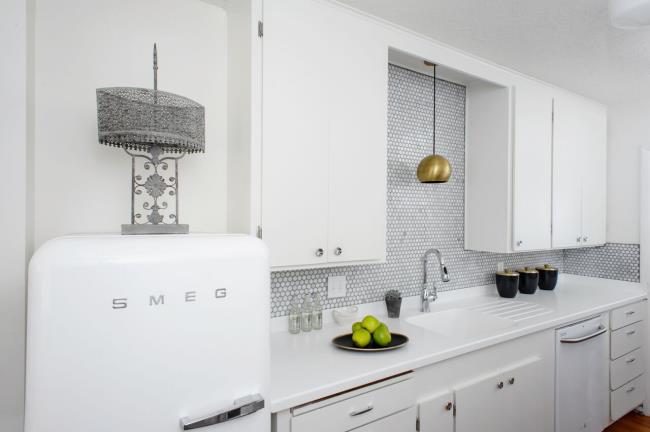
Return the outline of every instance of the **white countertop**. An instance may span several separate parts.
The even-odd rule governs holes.
[[[273,413],[380,379],[435,363],[492,345],[539,331],[557,327],[646,298],[647,294],[641,284],[628,282],[561,274],[556,289],[552,291],[538,291],[533,295],[520,294],[513,300],[531,303],[549,309],[546,314],[523,320],[506,329],[489,334],[468,334],[457,337],[448,337],[407,323],[404,319],[420,314],[417,297],[404,298],[400,319],[388,319],[383,302],[360,306],[360,318],[367,313],[373,313],[388,325],[391,331],[406,334],[411,340],[405,347],[389,352],[361,353],[341,350],[330,344],[333,337],[350,332],[350,326],[340,326],[329,319],[332,311],[324,310],[325,324],[322,330],[292,335],[286,329],[286,317],[274,319],[273,327],[277,330],[271,334],[271,383],[270,406]],[[431,313],[454,308],[467,308],[501,299],[498,295],[495,286],[487,286],[439,293],[440,297],[431,307]]]

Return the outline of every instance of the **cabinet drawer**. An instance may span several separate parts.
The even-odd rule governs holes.
[[[610,325],[611,329],[615,330],[636,322],[643,320],[645,315],[646,302],[643,301],[616,309],[611,312]]]
[[[408,431],[415,430],[416,426],[416,411],[415,407],[411,407],[411,408],[389,416],[380,420],[378,420],[354,430],[354,432],[387,432]]]
[[[612,391],[619,388],[619,387],[644,373],[644,357],[642,349],[636,349],[630,353],[610,362],[610,383]]]
[[[329,405],[309,411],[302,410],[294,410],[294,415],[291,420],[292,432],[317,432],[346,431],[372,422],[376,420],[406,409],[415,405],[415,387],[413,379],[410,378],[362,393],[343,400],[338,400]]]
[[[637,322],[637,323],[621,328],[615,331],[611,332],[611,359],[614,360],[642,346],[643,340],[642,336],[643,334],[642,322]]]
[[[614,421],[620,418],[641,404],[645,399],[644,380],[644,376],[642,375],[611,393],[611,416]]]

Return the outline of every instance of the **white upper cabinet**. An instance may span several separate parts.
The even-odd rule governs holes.
[[[551,199],[552,149],[552,112],[553,100],[549,88],[534,83],[518,85],[514,90],[514,141],[513,164],[513,251],[551,249]]]
[[[276,268],[325,266],[334,263],[377,262],[385,259],[387,99],[387,47],[377,36],[377,29],[372,22],[329,4],[311,0],[266,0],[264,11],[262,206],[262,235],[270,250],[271,265]]]
[[[605,243],[606,193],[606,109],[600,104],[536,82],[518,78],[517,84],[510,88],[484,84],[470,84],[467,89],[466,226],[465,241],[466,249],[501,253],[601,245]]]
[[[466,192],[466,224],[465,243],[466,249],[505,253],[521,251],[551,249],[552,101],[551,89],[532,81],[528,82],[520,79],[515,87],[481,82],[470,83],[467,88]]]
[[[600,245],[606,243],[606,189],[607,115],[605,106],[570,94],[557,94],[554,101],[553,185],[553,228],[552,243],[554,248],[561,248]]]

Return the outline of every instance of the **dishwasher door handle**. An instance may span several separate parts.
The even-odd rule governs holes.
[[[568,343],[572,344],[574,343],[578,343],[589,340],[598,336],[606,332],[607,332],[607,328],[601,325],[600,325],[597,331],[591,334],[582,337],[576,338],[570,338],[560,339],[561,344],[562,343]]]

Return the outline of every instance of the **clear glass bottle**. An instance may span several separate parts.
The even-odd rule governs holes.
[[[320,295],[317,292],[312,295],[312,329],[317,330],[322,329],[323,322],[322,307]]]
[[[298,296],[293,296],[290,305],[288,320],[289,333],[296,334],[300,332],[301,328],[301,305],[300,300]]]
[[[312,330],[312,314],[313,304],[312,300],[311,295],[307,294],[304,298],[302,305],[302,309],[301,330],[304,332],[308,332]]]

